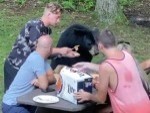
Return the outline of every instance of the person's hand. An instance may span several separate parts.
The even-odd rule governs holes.
[[[74,63],[73,67],[78,69],[79,71],[91,73],[94,72],[99,72],[99,64],[97,64],[89,62],[79,62],[75,64]]]
[[[79,57],[81,55],[77,52],[72,50],[72,48],[64,47],[62,47],[61,50],[61,55],[64,57],[74,58],[75,57]]]
[[[93,86],[97,89],[99,82],[99,75],[97,74],[92,74],[92,79],[93,77],[92,82]]]
[[[86,72],[89,68],[89,63],[87,62],[81,62],[74,64],[73,67],[79,69],[79,71],[81,71]]]
[[[77,99],[79,103],[87,101],[91,100],[90,99],[91,94],[87,92],[85,92],[85,91],[81,89],[82,90],[78,90],[80,91],[74,94],[76,95],[74,95],[76,99]]]
[[[70,51],[72,51],[72,49],[67,47],[61,47],[60,50],[60,54],[64,56]]]
[[[37,87],[39,87],[39,84],[38,79],[33,79],[31,82],[31,84]]]
[[[74,58],[75,57],[79,57],[81,55],[77,52],[73,51],[68,51],[68,52],[64,57]]]

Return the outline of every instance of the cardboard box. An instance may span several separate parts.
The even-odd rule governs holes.
[[[57,82],[56,83],[57,96],[71,102],[75,104],[78,104],[77,100],[74,97],[74,93],[80,90],[81,89],[82,89],[88,92],[92,93],[92,77],[89,75],[85,73],[81,72],[74,68],[71,68],[66,66],[62,68],[60,72],[60,76]]]

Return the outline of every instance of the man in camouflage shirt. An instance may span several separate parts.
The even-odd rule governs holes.
[[[30,53],[35,50],[35,46],[39,37],[45,34],[51,34],[51,28],[50,30],[49,26],[56,26],[60,21],[61,15],[63,11],[62,7],[56,3],[51,3],[47,4],[44,10],[43,16],[39,19],[35,20],[31,20],[27,22],[23,28],[18,36],[14,45],[8,57],[5,61],[4,68],[4,91],[6,91],[9,87],[10,85],[17,73],[22,64],[23,64]],[[75,57],[75,53],[77,57],[78,55],[74,52],[73,52],[71,48],[64,47],[62,48],[53,48],[52,53],[53,54],[57,54],[57,53],[70,57]]]

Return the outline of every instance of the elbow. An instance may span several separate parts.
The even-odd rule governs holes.
[[[98,103],[103,104],[105,104],[105,100],[101,99],[98,99]]]
[[[105,101],[107,100],[101,100],[101,103],[104,104],[105,104]]]
[[[40,84],[39,87],[40,89],[45,90],[48,88],[48,83],[43,83],[45,84]]]
[[[56,79],[51,81],[50,80],[49,85],[56,84]]]
[[[105,104],[106,100],[106,97],[99,97],[98,100],[99,103],[104,104]]]
[[[56,78],[54,76],[50,81],[49,79],[49,84],[55,84],[56,82]]]

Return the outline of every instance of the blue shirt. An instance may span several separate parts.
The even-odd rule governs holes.
[[[17,103],[16,98],[27,93],[31,91],[35,88],[34,85],[31,84],[31,81],[36,78],[38,78],[38,76],[40,76],[44,74],[49,70],[47,69],[51,69],[48,60],[46,60],[42,57],[40,55],[38,52],[34,51],[35,52],[32,52],[24,63],[19,70],[14,80],[10,86],[10,87],[6,92],[3,98],[3,103],[4,103],[8,105],[16,105]]]

